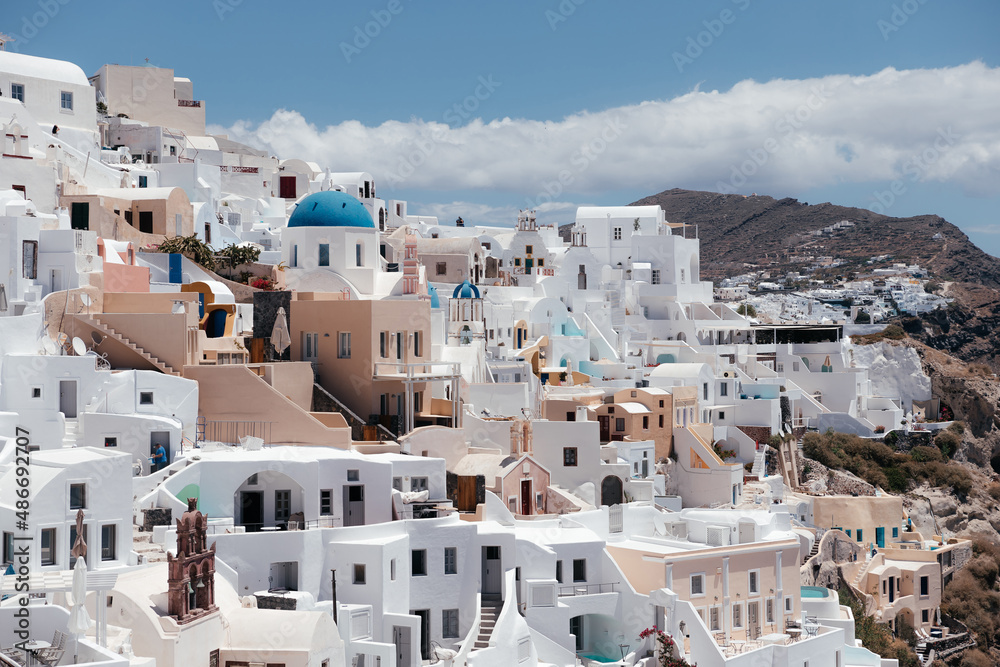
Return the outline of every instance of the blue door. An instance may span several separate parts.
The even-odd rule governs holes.
[[[226,311],[222,309],[217,309],[210,312],[205,325],[206,336],[209,338],[217,338],[225,336],[225,332],[227,315]]]
[[[885,531],[884,527],[876,527],[876,543],[879,548],[885,548]]]

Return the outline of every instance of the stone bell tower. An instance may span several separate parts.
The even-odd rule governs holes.
[[[168,552],[168,613],[176,618],[179,624],[187,623],[217,611],[214,601],[215,544],[206,548],[207,516],[197,510],[197,499],[188,497],[188,509],[177,522],[177,556],[171,556]]]

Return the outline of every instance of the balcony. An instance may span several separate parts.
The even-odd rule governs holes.
[[[558,586],[558,597],[571,597],[585,595],[593,595],[607,593],[617,593],[620,583],[608,583],[588,584],[583,582],[577,584]]]

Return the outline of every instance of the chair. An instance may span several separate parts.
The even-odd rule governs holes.
[[[35,652],[35,658],[42,663],[50,666],[57,665],[62,656],[65,652],[65,647],[67,634],[57,630],[53,637],[52,646]]]
[[[23,667],[26,665],[24,652],[19,649],[11,647],[9,648],[0,648],[0,665],[7,667]]]

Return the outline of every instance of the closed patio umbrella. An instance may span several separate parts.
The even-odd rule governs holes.
[[[76,517],[77,537],[72,549],[71,553],[76,559],[71,590],[73,601],[67,630],[75,637],[74,663],[78,652],[79,638],[85,635],[91,624],[91,620],[86,609],[86,584],[87,570],[85,558],[87,551],[87,546],[83,538],[83,525],[84,513],[79,509]]]
[[[270,341],[279,356],[289,347],[291,342],[288,327],[287,319],[284,307],[279,307],[271,334]]]

